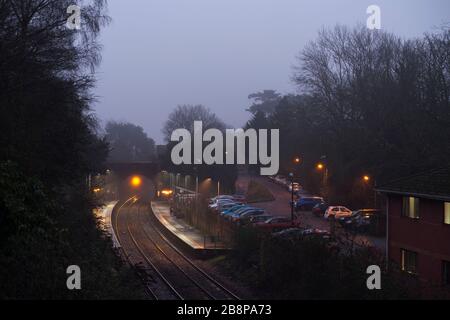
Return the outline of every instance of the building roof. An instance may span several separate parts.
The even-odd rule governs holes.
[[[395,194],[406,195],[439,200],[450,201],[450,167],[448,168],[440,168],[397,179],[382,185],[374,187],[376,191],[389,194]]]

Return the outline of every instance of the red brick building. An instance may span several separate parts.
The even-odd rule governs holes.
[[[380,192],[387,196],[387,229],[386,252],[390,260],[397,262],[403,271],[416,275],[422,280],[430,281],[434,285],[450,285],[450,169],[437,169],[432,171],[411,176],[396,180],[376,188]]]

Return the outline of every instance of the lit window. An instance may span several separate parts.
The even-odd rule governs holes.
[[[417,274],[417,253],[412,251],[402,249],[401,252],[401,270],[412,274]]]
[[[418,198],[410,197],[403,197],[403,206],[402,215],[409,218],[418,219],[419,217],[419,200]]]
[[[444,205],[444,222],[445,224],[449,224],[450,226],[450,202],[445,202]]]

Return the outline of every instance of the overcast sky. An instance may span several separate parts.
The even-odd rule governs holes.
[[[322,26],[333,26],[338,23],[353,26],[359,22],[365,24],[367,17],[366,8],[373,3],[381,7],[382,28],[404,37],[417,37],[450,20],[450,0],[212,0],[109,0],[109,14],[114,21],[102,32],[103,60],[97,74],[98,82],[95,93],[99,99],[94,109],[103,123],[109,120],[127,121],[142,126],[147,133],[159,143],[163,141],[161,129],[171,110],[180,104],[202,104],[210,108],[223,120],[232,127],[241,127],[248,119],[249,115],[245,110],[249,103],[247,95],[265,89],[275,89],[282,93],[293,93],[296,89],[290,80],[296,56],[308,41],[313,40]]]

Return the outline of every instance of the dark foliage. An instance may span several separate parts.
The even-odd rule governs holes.
[[[108,145],[96,135],[96,122],[89,109],[92,98],[90,90],[94,82],[92,72],[99,61],[99,46],[96,39],[101,27],[109,19],[104,15],[105,5],[104,0],[80,1],[50,0],[0,0],[0,226],[0,268],[1,298],[18,299],[132,298],[141,296],[137,280],[127,267],[123,266],[112,250],[108,237],[99,230],[92,211],[97,204],[93,201],[85,179],[89,174],[101,172],[108,152]],[[70,265],[80,265],[82,273],[82,291],[69,291],[66,286],[66,268]],[[66,24],[69,15],[65,12],[70,4],[82,4],[82,27],[80,31],[67,29]]]

